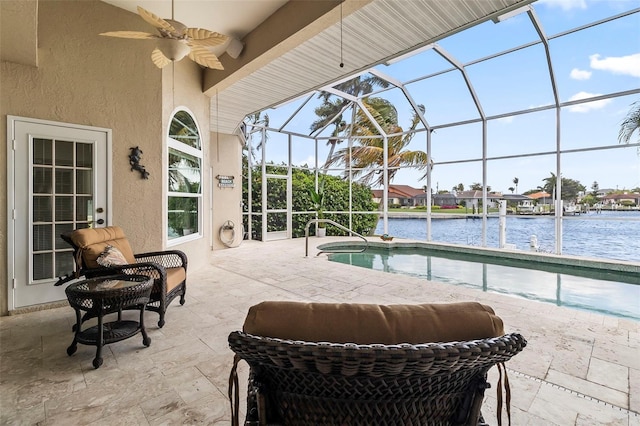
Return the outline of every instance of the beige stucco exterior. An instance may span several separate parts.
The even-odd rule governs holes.
[[[149,27],[138,16],[97,0],[79,1],[38,1],[38,66],[4,61],[0,62],[0,134],[7,135],[7,115],[17,116],[110,129],[112,133],[112,160],[111,171],[112,223],[123,227],[136,253],[167,248],[166,231],[167,148],[166,135],[172,113],[183,106],[194,115],[201,132],[204,158],[203,167],[203,204],[202,237],[173,247],[185,251],[189,259],[189,270],[195,270],[208,262],[212,248],[224,248],[217,237],[217,231],[226,219],[241,224],[241,147],[236,135],[211,135],[209,119],[210,100],[202,91],[202,69],[191,61],[185,60],[169,65],[161,70],[155,67],[150,59],[153,41],[117,39],[99,36],[100,32],[115,30],[114,26],[145,32]],[[0,315],[8,314],[7,241],[7,149],[1,148],[0,156],[0,271]],[[131,171],[128,156],[133,145],[143,149],[142,163],[149,173],[149,180],[142,180],[138,172]],[[217,188],[214,177],[219,174],[236,176],[236,188]],[[209,220],[210,207],[214,218]]]

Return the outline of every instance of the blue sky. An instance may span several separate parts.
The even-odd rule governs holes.
[[[497,24],[490,21],[437,42],[440,47],[458,61],[464,64],[486,116],[490,117],[518,110],[526,110],[552,104],[554,100],[544,48],[539,44],[486,61],[469,64],[477,60],[540,39],[526,14],[520,14]],[[640,12],[621,19],[550,40],[550,52],[560,103],[640,88]],[[614,149],[562,154],[561,161],[563,176],[579,181],[589,189],[595,180],[600,188],[627,189],[640,187],[640,150],[634,146],[617,149],[620,124],[634,102],[640,101],[640,93],[563,108],[561,112],[561,150],[570,150],[606,146]],[[405,83],[416,103],[426,106],[426,119],[431,127],[480,117],[460,72],[448,72],[423,80],[417,78],[450,69],[451,65],[434,50],[430,49],[389,65],[378,65],[377,70]],[[482,133],[480,123],[436,129],[432,137],[432,155],[436,163],[433,172],[433,188],[448,190],[460,183],[466,187],[482,180],[482,165],[480,161],[455,164],[446,163],[482,158]],[[555,109],[488,121],[488,158],[556,151]],[[574,28],[640,7],[639,0],[540,0],[532,4],[545,34],[551,38]],[[538,155],[528,157],[488,160],[487,184],[493,189],[507,193],[517,176],[519,193],[543,185],[543,180],[556,170],[556,155]],[[309,127],[316,117],[312,110],[320,103],[314,97],[284,129],[309,135]],[[397,88],[375,95],[391,100],[398,109],[401,126],[408,127],[411,114],[410,105]],[[292,157],[294,164],[314,164],[313,144],[303,138],[294,137]],[[270,134],[267,149],[267,158],[277,163],[286,160],[286,136]],[[268,111],[271,127],[280,127],[303,101],[299,100]],[[401,170],[392,183],[421,187],[427,182],[418,180],[424,173],[416,170]],[[409,149],[426,150],[426,132],[415,134]],[[321,142],[318,157],[322,164],[330,149]],[[636,134],[632,142],[640,142]]]

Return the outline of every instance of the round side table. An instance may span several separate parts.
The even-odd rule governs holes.
[[[144,325],[144,313],[153,285],[153,279],[144,275],[131,275],[121,274],[92,278],[70,284],[65,290],[69,303],[76,313],[76,322],[74,340],[67,350],[69,357],[76,352],[78,343],[97,346],[96,355],[93,361],[94,368],[99,368],[103,362],[101,355],[103,345],[127,339],[141,332],[143,336],[143,344],[148,347],[151,341],[146,332]],[[122,309],[140,309],[140,321],[122,320],[121,315]],[[98,319],[98,324],[82,330],[82,311]],[[118,312],[118,317],[116,321],[104,323],[103,317],[108,314]]]

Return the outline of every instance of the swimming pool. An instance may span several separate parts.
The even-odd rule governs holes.
[[[525,298],[614,316],[640,320],[640,267],[629,264],[605,264],[577,259],[563,259],[557,256],[533,257],[525,253],[520,259],[512,253],[499,253],[495,250],[486,250],[475,253],[468,249],[463,253],[444,246],[445,250],[417,246],[413,244],[374,245],[362,253],[329,253],[329,260],[365,268],[414,276],[431,280]],[[363,248],[355,244],[321,245],[322,250],[345,250]],[[510,255],[503,258],[500,254]]]

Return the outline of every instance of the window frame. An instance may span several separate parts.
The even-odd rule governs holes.
[[[188,109],[184,107],[179,107],[174,110],[169,121],[166,136],[166,146],[165,153],[166,157],[165,176],[165,183],[166,187],[165,196],[165,209],[164,220],[166,221],[165,232],[165,236],[167,247],[173,246],[198,239],[203,238],[203,187],[204,179],[203,175],[204,167],[204,158],[202,138],[202,133],[194,114]],[[194,193],[171,191],[169,183],[170,170],[171,166],[169,160],[172,150],[196,158],[199,162],[199,186],[198,191]],[[195,198],[197,208],[196,231],[190,234],[171,238],[169,231],[170,226],[169,213],[170,213],[169,200],[176,197],[183,198]],[[176,116],[182,112],[188,114],[194,123],[198,138],[198,148],[193,147],[185,143],[171,137],[170,132],[172,124]]]

